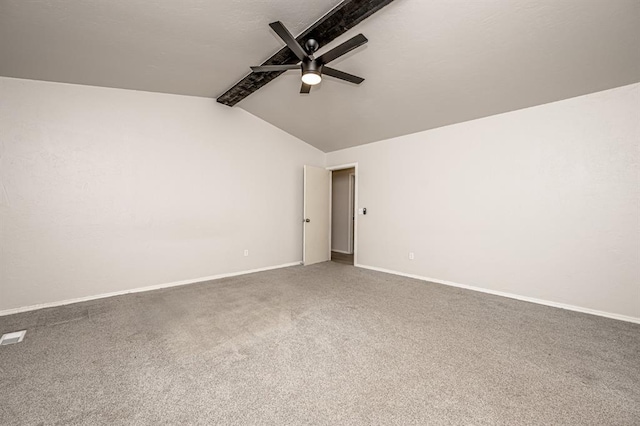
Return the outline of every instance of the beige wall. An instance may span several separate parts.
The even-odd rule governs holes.
[[[640,287],[639,84],[325,154],[240,109],[223,107],[208,99],[34,81],[0,78],[0,311],[28,306],[301,261],[302,165],[359,163],[359,208],[366,207],[369,214],[358,216],[358,258],[362,265],[632,318],[640,319]]]
[[[302,168],[304,164],[323,166],[325,154],[240,109],[221,106],[211,99],[4,78],[0,80],[0,311],[42,303],[46,303],[300,261],[302,249]],[[250,249],[248,258],[243,256],[243,249]]]
[[[640,150],[640,83],[611,90],[330,153],[327,157],[327,166],[358,162],[359,208],[367,207],[367,216],[358,216],[358,264],[561,304],[599,311],[629,318],[640,319]],[[415,252],[415,260],[409,260],[408,252]]]
[[[349,175],[355,173],[355,168],[349,168],[351,169],[339,170],[332,172],[332,225],[331,233],[332,237],[331,244],[331,249],[343,252],[348,252],[349,246],[349,226],[352,216],[349,210]]]

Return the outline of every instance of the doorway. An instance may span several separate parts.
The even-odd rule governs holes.
[[[310,265],[322,262],[331,261],[333,256],[335,261],[352,265],[358,266],[358,216],[355,212],[366,214],[366,209],[362,209],[362,213],[358,208],[358,163],[353,163],[325,168],[315,166],[305,165],[303,169],[303,232],[302,265]],[[345,178],[336,184],[336,193],[343,194],[336,202],[340,207],[340,212],[336,214],[336,219],[332,220],[333,173]],[[332,250],[333,232],[336,236],[336,250]]]
[[[354,265],[355,237],[355,201],[356,179],[356,167],[352,167],[332,169],[331,178],[331,261],[343,264]]]

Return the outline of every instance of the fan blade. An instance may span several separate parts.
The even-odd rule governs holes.
[[[287,29],[280,21],[277,21],[269,24],[270,26],[279,36],[286,44],[289,48],[296,56],[299,60],[303,60],[308,56],[304,50]]]
[[[324,66],[322,71],[323,75],[327,75],[352,83],[359,84],[363,82],[365,79],[360,77],[338,70],[330,67]]]
[[[316,59],[325,64],[330,62],[345,54],[354,49],[368,42],[368,39],[362,34],[358,34],[352,38],[327,52],[318,58]]]
[[[285,71],[289,70],[300,69],[300,65],[287,64],[285,65],[270,65],[256,66],[252,66],[251,69],[254,72],[266,72]]]
[[[311,87],[311,85],[308,85],[304,83],[303,82],[300,91],[301,94],[306,94],[310,93]]]

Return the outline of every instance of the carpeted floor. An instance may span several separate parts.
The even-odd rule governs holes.
[[[306,267],[294,267],[153,292],[134,294],[0,318],[0,333],[28,328],[24,343],[0,348],[0,425],[35,424],[149,424],[284,424],[559,425],[640,425],[640,326],[632,324],[379,273],[330,262]]]

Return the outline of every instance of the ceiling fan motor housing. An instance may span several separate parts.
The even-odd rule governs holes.
[[[322,68],[323,64],[318,61],[310,59],[311,58],[305,58],[302,62],[302,73],[304,74],[311,73],[319,75],[321,75],[322,71]]]

